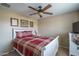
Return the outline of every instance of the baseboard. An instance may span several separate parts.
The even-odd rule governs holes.
[[[1,55],[2,56],[3,56],[10,53],[11,52],[15,51],[13,50],[6,52]]]

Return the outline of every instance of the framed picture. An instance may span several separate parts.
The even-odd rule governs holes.
[[[28,20],[25,20],[21,19],[20,22],[20,26],[23,27],[28,27]]]
[[[10,18],[11,27],[12,26],[18,26],[18,19],[16,18]]]
[[[34,25],[33,21],[30,21],[30,27],[33,27]]]

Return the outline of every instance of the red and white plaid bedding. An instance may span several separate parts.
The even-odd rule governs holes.
[[[23,37],[25,38],[21,38],[19,39],[17,38],[13,40],[13,47],[14,47],[21,53],[26,56],[34,56],[32,55],[36,56],[40,56],[41,54],[41,49],[53,40],[50,38],[45,37],[47,38],[44,37]]]

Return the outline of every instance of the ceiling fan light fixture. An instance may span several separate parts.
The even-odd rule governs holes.
[[[41,15],[43,15],[43,13],[41,12],[38,13]]]

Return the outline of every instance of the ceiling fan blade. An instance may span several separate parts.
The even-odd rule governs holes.
[[[30,15],[34,15],[38,13],[32,13],[34,14],[28,14]]]
[[[44,11],[51,7],[51,5],[49,4],[44,8],[41,10]]]
[[[30,6],[27,6],[30,8],[36,11],[38,11],[38,10]]]
[[[47,12],[42,12],[45,14],[53,15],[53,13]]]

